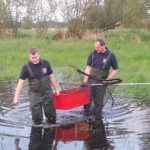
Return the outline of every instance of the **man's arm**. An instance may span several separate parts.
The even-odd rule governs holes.
[[[13,104],[16,105],[18,104],[19,100],[19,96],[23,88],[25,81],[26,80],[19,79],[16,90],[15,95],[13,100]]]
[[[108,76],[107,79],[108,80],[114,79],[112,78],[117,74],[118,70],[119,69],[115,70],[112,70]]]
[[[49,75],[49,78],[54,90],[54,93],[55,91],[58,95],[59,93],[59,91],[57,89],[57,82],[53,72],[52,74]]]
[[[85,73],[89,75],[90,75],[91,70],[91,66],[87,66],[85,70]],[[89,76],[85,75],[83,81],[84,83],[88,83],[87,82],[89,78]]]

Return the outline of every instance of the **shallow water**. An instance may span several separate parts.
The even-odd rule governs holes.
[[[113,107],[111,107],[111,101],[106,104],[103,110],[103,119],[97,119],[95,120],[93,116],[85,116],[82,106],[77,108],[69,110],[57,110],[57,126],[48,126],[40,127],[36,128],[32,127],[31,115],[29,109],[29,104],[27,94],[25,89],[21,96],[20,104],[17,106],[11,106],[11,102],[13,95],[14,89],[16,82],[10,82],[6,84],[4,82],[0,84],[0,150],[19,150],[20,147],[23,150],[34,150],[48,150],[52,149],[63,150],[95,150],[99,149],[106,150],[104,149],[117,150],[146,150],[150,149],[150,111],[149,106],[139,103],[139,100],[131,99],[133,98],[115,97],[115,102]]]

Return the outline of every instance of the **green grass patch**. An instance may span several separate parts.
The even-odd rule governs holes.
[[[18,78],[21,69],[23,64],[24,64],[28,61],[27,54],[28,49],[32,47],[38,47],[40,50],[42,58],[47,59],[51,64],[53,68],[57,73],[57,76],[63,76],[63,80],[72,80],[72,76],[80,76],[75,73],[75,69],[69,69],[71,65],[77,68],[84,69],[86,65],[87,58],[89,54],[94,47],[94,39],[71,40],[53,41],[50,38],[44,39],[37,38],[34,30],[20,30],[20,37],[16,39],[0,39],[0,46],[1,44],[0,51],[1,55],[0,56],[0,79],[11,78]],[[110,30],[105,32],[104,35],[107,47],[113,52],[115,53],[118,60],[119,68],[119,72],[117,77],[121,78],[125,82],[150,82],[150,73],[149,69],[150,63],[150,48],[149,50],[150,44],[150,31],[146,30],[130,29],[118,29],[116,30]],[[150,93],[145,89],[141,92],[141,90],[134,89],[135,96],[141,93],[141,95],[146,95]],[[51,36],[55,31],[50,32],[49,30]]]

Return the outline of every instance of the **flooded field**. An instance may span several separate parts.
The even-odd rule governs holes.
[[[83,107],[79,107],[74,109],[68,110],[57,110],[57,122],[55,126],[32,127],[32,123],[31,116],[29,109],[29,104],[26,89],[22,93],[20,103],[18,106],[12,106],[11,104],[15,87],[15,84],[11,82],[6,84],[4,82],[0,84],[0,150],[66,150],[150,150],[150,111],[149,106],[141,103],[137,100],[132,98],[127,98],[119,96],[115,97],[114,107],[111,107],[112,101],[108,101],[105,106],[103,110],[103,119],[95,119],[94,116],[86,116],[83,110]]]

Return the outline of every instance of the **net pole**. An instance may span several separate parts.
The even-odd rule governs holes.
[[[121,86],[130,85],[150,85],[150,83],[119,83],[115,84],[110,84],[113,85],[117,85]],[[88,84],[92,86],[104,85],[105,84]],[[109,86],[109,83],[108,84]]]

